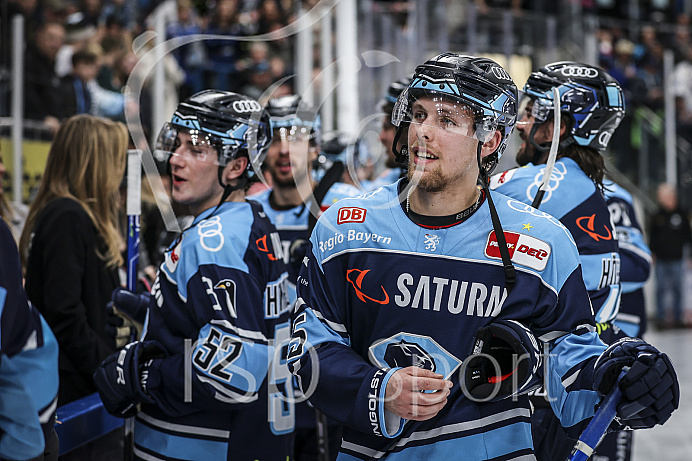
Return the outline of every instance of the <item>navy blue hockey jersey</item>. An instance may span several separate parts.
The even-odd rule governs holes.
[[[154,360],[149,370],[147,390],[157,405],[144,405],[136,418],[135,435],[135,453],[139,460],[209,460],[285,461],[291,456],[294,419],[291,377],[285,359],[287,341],[290,335],[290,314],[286,290],[287,278],[278,234],[258,204],[251,202],[226,202],[212,215],[211,209],[201,213],[166,254],[152,289],[152,297],[143,339],[159,341],[170,354],[169,358]]]
[[[293,306],[296,299],[296,284],[299,266],[295,264],[289,264],[290,248],[291,244],[298,240],[309,240],[308,230],[310,210],[309,204],[282,210],[275,209],[271,206],[269,198],[271,193],[271,189],[249,197],[248,200],[254,200],[261,204],[265,212],[278,231],[281,239],[284,261],[287,265],[289,276],[288,281],[289,303]],[[335,203],[344,198],[360,195],[361,191],[353,186],[341,183],[335,183],[330,188],[322,201],[320,208],[323,212]],[[307,402],[296,405],[296,427],[314,427],[316,419],[314,411]],[[297,395],[301,398],[299,391]]]
[[[646,310],[644,300],[643,287],[649,276],[652,262],[651,251],[646,243],[639,223],[635,213],[633,199],[630,193],[612,181],[604,181],[605,190],[604,194],[618,238],[621,262],[620,280],[622,293],[620,309],[614,322],[617,326],[629,336],[641,337],[646,329]]]
[[[540,210],[558,218],[573,236],[579,251],[584,281],[594,308],[597,323],[610,322],[616,317],[620,302],[620,259],[616,234],[612,225],[609,211],[602,195],[593,182],[571,158],[561,158],[556,161],[548,187],[540,206]],[[542,180],[545,165],[530,165],[507,171],[491,177],[490,188],[528,204],[532,203]]]
[[[310,239],[311,247],[298,280],[299,310],[294,322],[288,361],[310,401],[329,416],[346,425],[339,459],[439,459],[496,460],[522,459],[532,453],[528,397],[480,403],[472,402],[461,389],[459,375],[465,360],[471,355],[476,331],[500,318],[522,321],[551,346],[551,367],[547,382],[554,410],[565,426],[575,426],[591,416],[598,397],[591,389],[593,360],[606,348],[596,334],[590,301],[582,279],[579,255],[569,231],[554,217],[500,194],[492,193],[517,272],[516,287],[507,293],[501,256],[486,202],[462,224],[440,229],[424,228],[413,223],[400,207],[396,183],[357,198],[345,199],[324,213]],[[401,357],[414,349],[422,365],[454,382],[447,404],[436,417],[423,422],[402,420],[384,409],[385,388]]]
[[[52,432],[57,404],[58,382],[58,343],[51,330],[41,315],[28,300],[22,284],[22,274],[18,251],[10,227],[0,218],[0,459],[29,459],[44,453],[44,433]]]
[[[279,210],[272,208],[269,199],[272,189],[268,189],[247,198],[261,204],[265,212],[278,231],[281,238],[282,247],[285,263],[289,264],[290,247],[293,242],[300,239],[308,240],[308,227],[310,208],[309,204],[300,205],[289,209]],[[341,199],[361,195],[361,191],[353,186],[341,183],[335,183],[330,188],[321,203],[320,208],[322,212]],[[289,265],[288,270],[292,293],[291,299],[295,301],[295,284],[298,273]]]

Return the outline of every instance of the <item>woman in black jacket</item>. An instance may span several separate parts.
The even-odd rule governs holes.
[[[118,269],[122,264],[121,249],[123,245],[118,227],[117,214],[119,184],[124,172],[128,138],[125,126],[121,123],[87,115],[78,115],[67,120],[60,126],[50,150],[41,186],[33,203],[20,242],[20,249],[26,271],[26,290],[30,299],[43,315],[57,337],[60,349],[59,362],[60,381],[59,406],[96,392],[91,376],[100,362],[116,350],[115,339],[106,333],[107,314],[106,306],[114,289],[120,285]]]

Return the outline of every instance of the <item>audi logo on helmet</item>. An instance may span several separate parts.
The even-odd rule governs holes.
[[[493,66],[492,68],[492,72],[497,79],[499,80],[512,81],[511,77],[505,69],[501,67],[497,66]]]
[[[603,131],[599,136],[598,141],[600,145],[604,146],[604,147],[608,145],[610,138],[611,140],[612,133],[611,133],[607,131]]]
[[[598,70],[593,68],[586,67],[570,66],[566,66],[561,69],[561,73],[565,76],[570,77],[593,78],[598,77]]]
[[[242,100],[240,101],[233,101],[232,107],[235,111],[239,113],[252,112],[257,112],[262,110],[262,106],[256,101],[252,100]]]

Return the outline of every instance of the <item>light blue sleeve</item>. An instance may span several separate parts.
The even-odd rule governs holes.
[[[0,365],[0,432],[0,457],[4,459],[30,459],[42,454],[45,447],[44,437],[33,397],[22,372],[10,358],[3,356]]]

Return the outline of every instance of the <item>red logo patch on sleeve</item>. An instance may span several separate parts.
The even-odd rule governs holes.
[[[343,207],[338,210],[337,224],[339,225],[345,223],[363,223],[365,219],[367,210],[362,208],[352,207]]]

